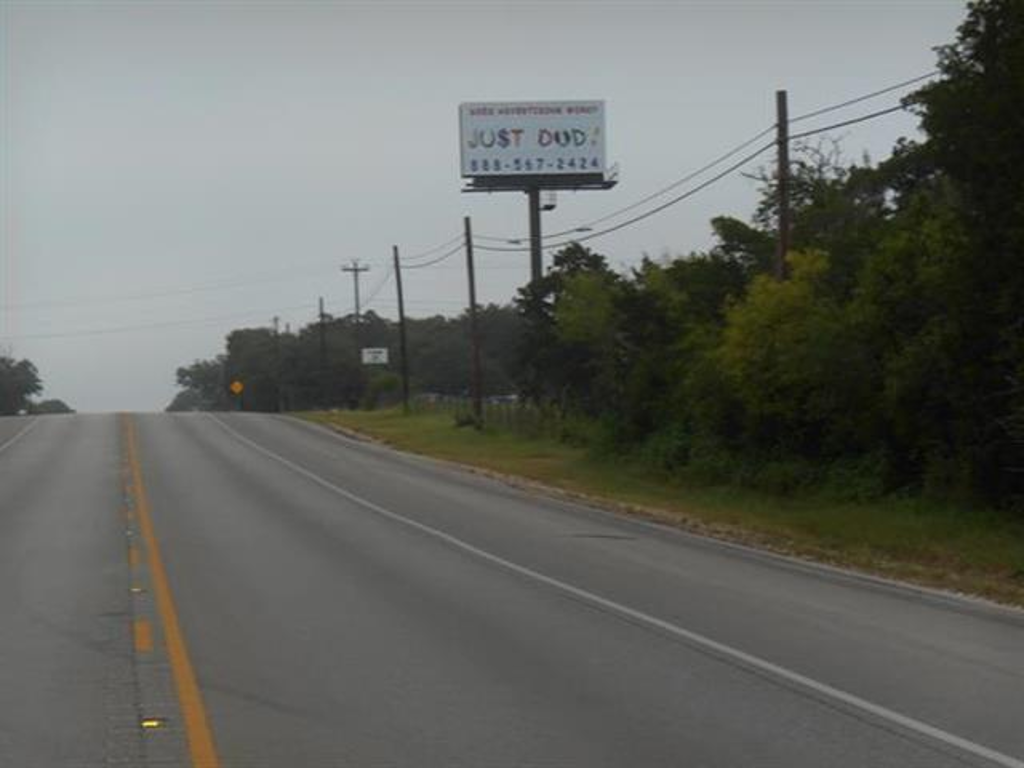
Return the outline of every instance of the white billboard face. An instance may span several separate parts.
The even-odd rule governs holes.
[[[604,102],[600,101],[534,102],[501,102],[465,103],[460,105],[461,176],[466,177],[605,174],[605,137]]]

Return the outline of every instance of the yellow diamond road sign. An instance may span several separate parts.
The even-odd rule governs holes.
[[[230,385],[230,391],[236,396],[241,394],[244,390],[244,386],[242,382],[238,380],[233,380]]]

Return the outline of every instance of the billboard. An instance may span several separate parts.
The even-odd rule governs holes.
[[[534,102],[484,102],[464,103],[459,106],[461,177],[594,175],[605,176],[605,110],[603,101],[538,101]]]

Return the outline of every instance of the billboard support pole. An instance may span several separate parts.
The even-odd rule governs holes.
[[[531,283],[540,280],[543,275],[543,260],[541,222],[540,187],[535,184],[527,188],[529,212],[529,226]]]
[[[481,429],[483,425],[481,363],[477,316],[476,293],[471,220],[469,216],[464,216],[465,244],[469,292],[469,311],[471,346],[472,350],[471,355],[471,390],[474,425],[476,429]]]

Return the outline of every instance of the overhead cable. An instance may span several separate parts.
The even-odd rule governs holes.
[[[900,104],[851,119],[792,135],[788,138],[791,141],[848,126],[906,109],[904,105]]]
[[[772,142],[761,147],[700,184],[682,193],[655,207],[615,225],[583,236],[543,246],[543,250],[551,250],[564,247],[572,243],[582,243],[611,233],[635,224],[685,200],[716,183],[745,165],[768,150],[774,147],[776,143]],[[480,244],[475,244],[477,248],[487,251],[520,252],[527,252],[531,249],[525,247],[511,248],[496,247]]]
[[[460,251],[464,248],[464,243],[459,242],[456,246],[438,257],[429,261],[410,265],[402,264],[403,270],[409,270],[430,267],[444,261]]]
[[[629,205],[571,228],[542,235],[543,240],[553,239],[575,233],[586,232],[595,224],[602,223],[642,206],[700,176],[734,156],[776,129],[777,125],[772,125],[696,170],[657,190]],[[790,123],[808,119],[860,103],[934,77],[940,73],[932,71],[856,97],[803,114],[791,119]],[[808,136],[871,119],[896,111],[903,107],[896,107],[791,136],[791,140]],[[475,239],[515,244],[526,241],[527,237],[507,238],[479,235]],[[502,248],[480,244],[481,250],[516,252],[529,251],[526,247]],[[580,242],[590,237],[574,238],[570,241]]]
[[[389,267],[384,276],[370,292],[364,302],[362,302],[362,308],[368,308],[384,287],[389,281],[393,274],[393,267]]]
[[[202,318],[119,326],[63,332],[28,334],[2,337],[6,340],[23,340],[79,337],[104,335],[143,330],[160,329],[180,326],[208,324],[245,317],[263,315],[269,315],[273,313],[295,311],[307,309],[315,309],[314,305],[308,303],[300,305],[242,312]]]
[[[412,261],[427,257],[447,248],[457,241],[461,242],[464,236],[461,232],[453,237],[434,247],[414,254],[402,257],[402,261]]]
[[[940,73],[936,70],[861,96],[850,99],[840,103],[825,107],[791,118],[790,123],[798,122],[860,103],[903,88],[921,81],[935,77]]]

